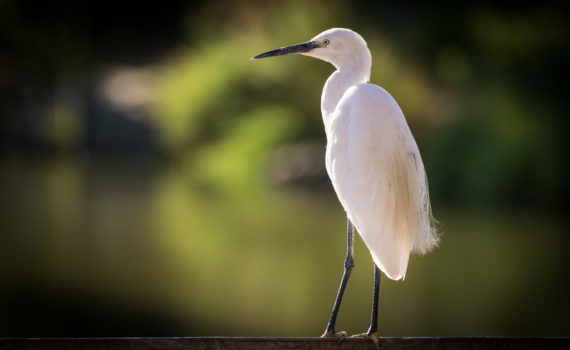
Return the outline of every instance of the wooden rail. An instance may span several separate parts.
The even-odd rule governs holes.
[[[222,337],[182,337],[180,338],[58,338],[0,339],[0,350],[11,349],[17,350],[32,349],[48,350],[55,349],[79,349],[83,350],[108,349],[112,350],[127,349],[158,349],[175,350],[184,349],[188,350],[225,349],[252,349],[333,349],[337,350],[360,349],[377,349],[371,341],[364,339],[347,338],[340,342],[336,339],[308,338],[244,338]],[[414,338],[381,338],[382,349],[528,349],[570,349],[570,338],[522,338],[500,337],[452,337]]]

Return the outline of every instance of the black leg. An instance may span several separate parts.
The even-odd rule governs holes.
[[[334,305],[325,333],[323,335],[324,337],[329,336],[335,336],[335,332],[334,328],[338,312],[346,286],[349,277],[352,270],[354,266],[353,247],[353,243],[354,231],[353,226],[349,219],[347,219],[347,251],[345,260],[344,265],[344,271],[341,282]]]
[[[380,269],[375,265],[374,266],[375,271],[374,276],[374,283],[373,300],[371,320],[370,326],[368,330],[366,336],[370,336],[377,333],[378,327],[377,328],[378,320],[378,313],[379,291],[380,285],[381,273]]]

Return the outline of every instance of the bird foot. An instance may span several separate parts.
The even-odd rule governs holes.
[[[335,338],[335,337],[339,339],[339,343],[344,340],[347,336],[347,332],[345,331],[336,332],[332,330],[328,331],[325,332],[325,333],[321,335],[321,338]]]
[[[370,339],[376,345],[377,349],[381,349],[381,345],[380,340],[376,332],[371,332],[373,333],[364,333],[353,335],[350,337],[353,338],[364,337]]]

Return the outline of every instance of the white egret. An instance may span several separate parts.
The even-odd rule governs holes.
[[[354,265],[353,250],[353,224],[370,251],[375,267],[374,290],[371,323],[366,335],[378,345],[377,325],[378,296],[381,271],[392,280],[404,279],[411,251],[425,253],[436,245],[438,240],[430,205],[427,180],[420,153],[401,109],[392,96],[381,87],[368,83],[371,70],[371,54],[364,39],[352,30],[334,27],[319,34],[307,42],[273,50],[257,55],[253,59],[296,53],[317,58],[330,63],[337,69],[325,83],[321,100],[321,109],[327,139],[326,158],[326,168],[339,200],[348,215],[347,252],[342,280],[324,336],[346,336],[345,332],[336,333],[334,329],[337,314],[347,281]]]

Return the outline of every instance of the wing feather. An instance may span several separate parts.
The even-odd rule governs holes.
[[[391,279],[404,279],[411,250],[424,253],[437,244],[437,236],[431,211],[426,175],[418,148],[401,110],[392,96],[383,89],[373,84],[360,84],[349,89],[340,101],[331,120],[328,130],[328,140],[326,162],[328,172],[340,201],[370,251],[375,264]]]

